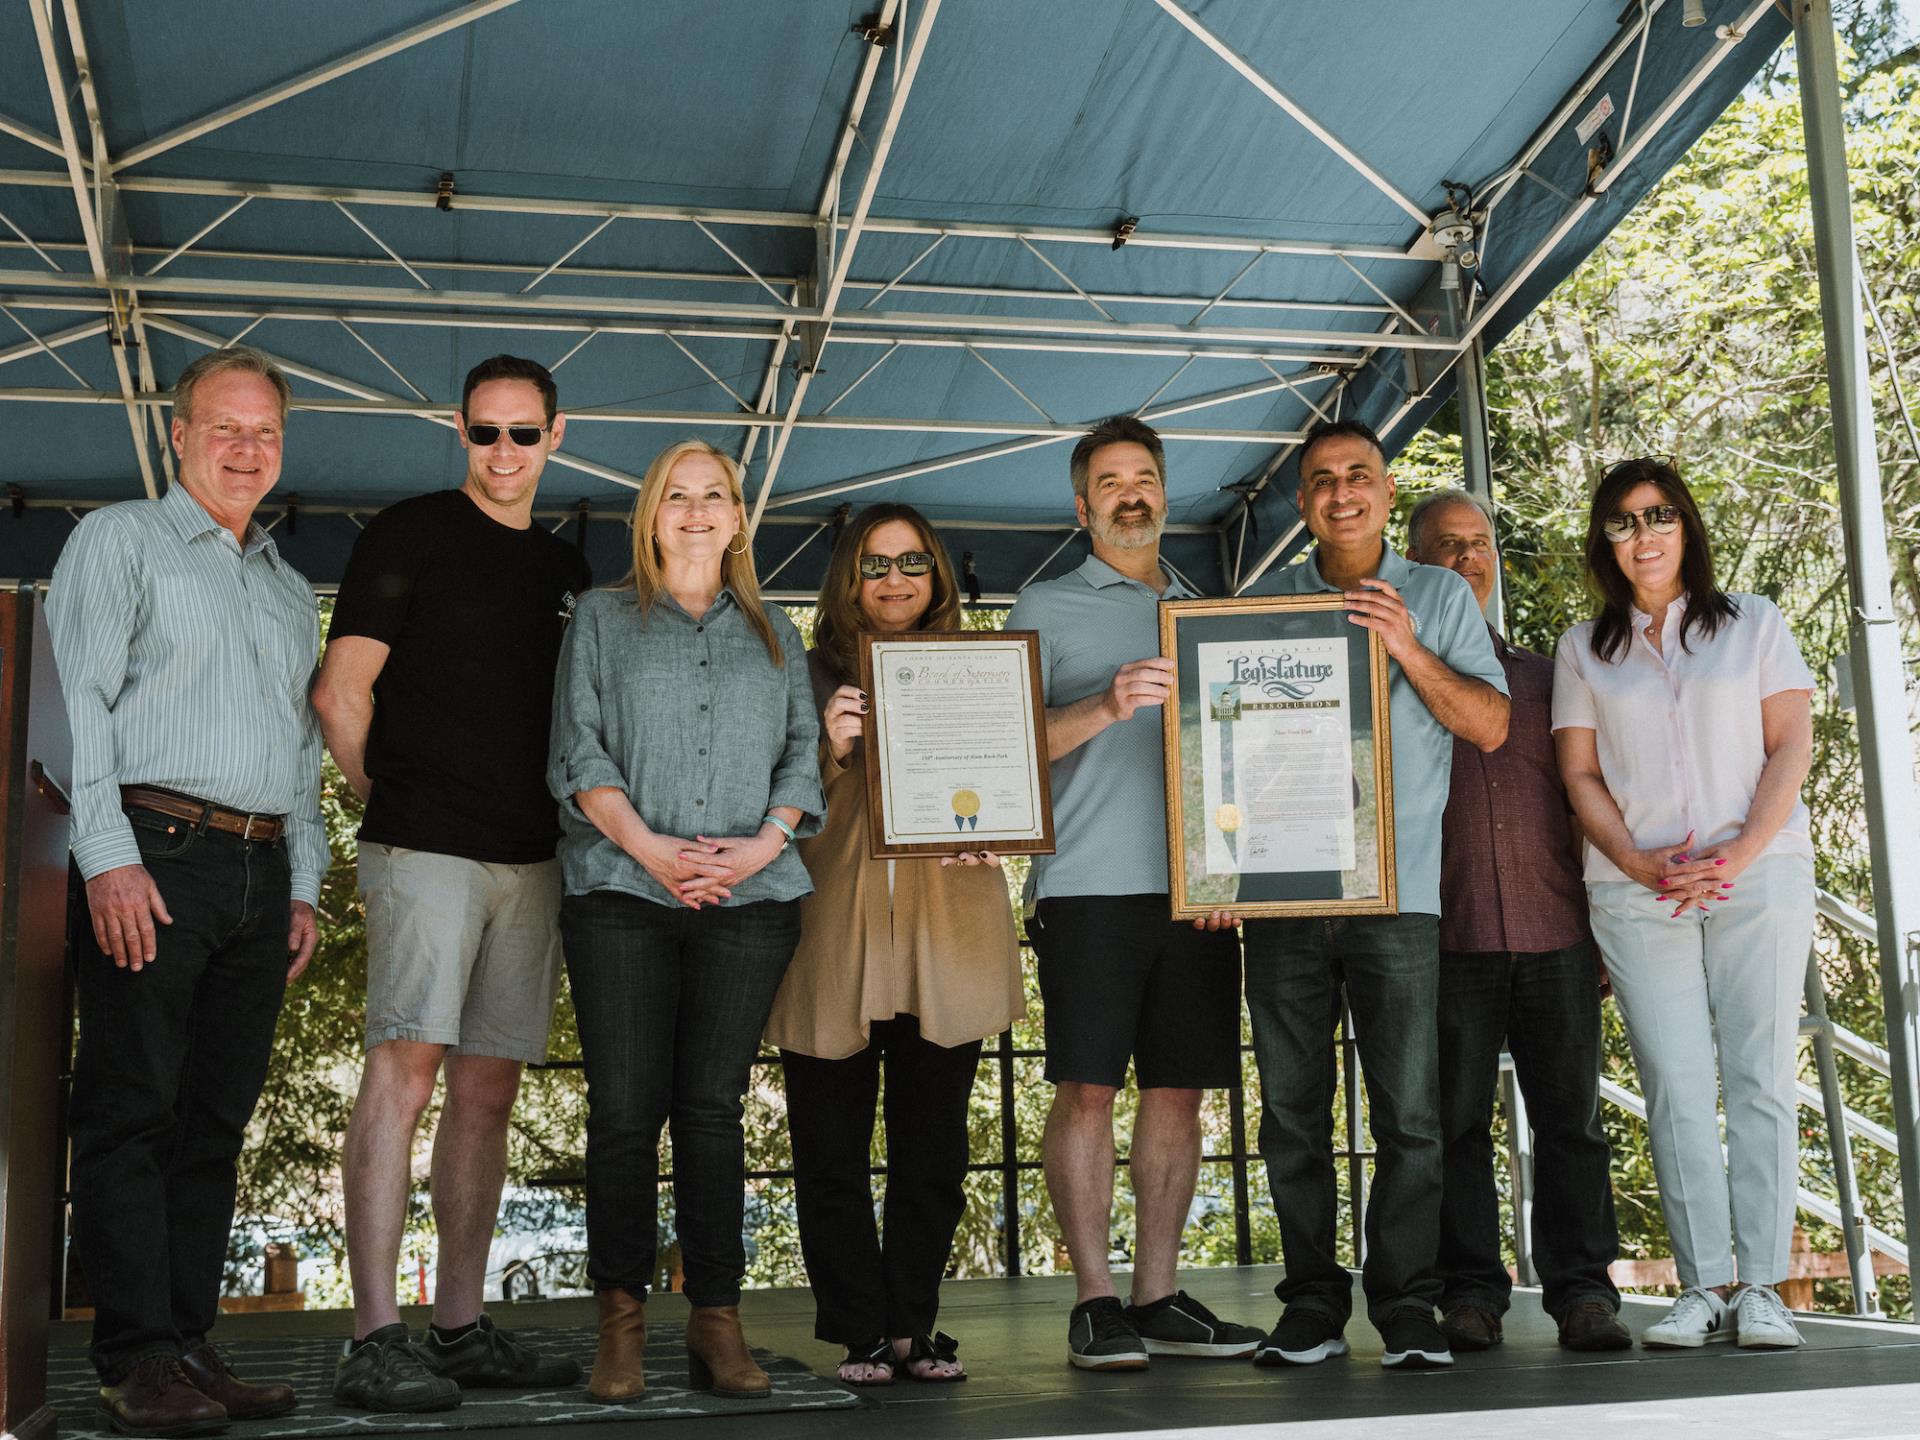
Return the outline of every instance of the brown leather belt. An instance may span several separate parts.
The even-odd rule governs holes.
[[[213,830],[234,834],[247,841],[272,842],[281,838],[284,827],[283,816],[238,812],[170,790],[140,785],[122,785],[120,789],[123,807],[139,808],[191,822]]]

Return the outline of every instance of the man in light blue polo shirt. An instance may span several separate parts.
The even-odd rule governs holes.
[[[1448,569],[1409,563],[1383,541],[1396,490],[1377,436],[1362,422],[1345,420],[1315,424],[1301,447],[1299,507],[1317,546],[1275,579],[1278,593],[1344,592],[1352,622],[1381,634],[1389,659],[1398,915],[1251,920],[1246,927],[1246,991],[1264,1100],[1259,1143],[1280,1225],[1286,1277],[1275,1289],[1286,1310],[1255,1356],[1258,1364],[1312,1364],[1347,1351],[1343,1330],[1351,1311],[1351,1279],[1335,1252],[1335,1181],[1330,1129],[1335,1072],[1331,1047],[1343,990],[1354,1017],[1378,1158],[1366,1211],[1363,1281],[1369,1317],[1384,1338],[1382,1364],[1395,1369],[1451,1364],[1451,1352],[1433,1314],[1442,1290],[1436,1271],[1443,1145],[1437,1110],[1440,845],[1455,736],[1490,752],[1505,742],[1509,715],[1508,684],[1467,581]]]
[[[1229,914],[1181,925],[1169,918],[1161,707],[1169,692],[1173,663],[1158,656],[1158,600],[1190,595],[1159,561],[1159,539],[1166,515],[1164,450],[1155,431],[1130,415],[1102,421],[1076,444],[1070,466],[1078,520],[1090,530],[1093,554],[1076,572],[1025,589],[1006,625],[1040,632],[1057,850],[1033,861],[1029,932],[1038,960],[1047,1038],[1046,1078],[1056,1086],[1044,1140],[1045,1177],[1076,1276],[1077,1303],[1069,1319],[1069,1359],[1076,1368],[1144,1369],[1151,1353],[1240,1358],[1259,1344],[1259,1330],[1221,1320],[1176,1288],[1175,1268],[1201,1156],[1199,1108],[1205,1089],[1231,1086],[1239,1065],[1239,946]],[[1114,1179],[1113,1105],[1132,1058],[1141,1102],[1129,1149],[1137,1231],[1130,1305],[1121,1305],[1108,1267]]]

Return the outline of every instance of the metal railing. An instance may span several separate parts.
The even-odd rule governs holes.
[[[1848,1261],[1854,1314],[1881,1317],[1879,1287],[1873,1259],[1875,1252],[1908,1266],[1911,1247],[1871,1224],[1860,1198],[1851,1137],[1856,1136],[1897,1157],[1901,1142],[1894,1132],[1847,1106],[1840,1084],[1837,1057],[1843,1055],[1884,1077],[1890,1077],[1890,1058],[1886,1049],[1846,1028],[1830,1017],[1817,943],[1810,950],[1804,986],[1805,1009],[1798,1032],[1811,1039],[1818,1085],[1797,1081],[1798,1101],[1821,1115],[1834,1172],[1835,1195],[1830,1199],[1801,1184],[1796,1187],[1799,1209],[1841,1230]],[[1502,1093],[1507,1112],[1517,1268],[1524,1283],[1538,1282],[1531,1255],[1532,1157],[1525,1108],[1509,1057],[1502,1055]],[[1816,900],[1817,913],[1837,929],[1870,943],[1878,942],[1873,916],[1822,890]],[[1645,1122],[1648,1113],[1643,1095],[1603,1076],[1600,1083],[1601,1100]]]
[[[1815,948],[1810,952],[1804,989],[1806,1011],[1798,1028],[1812,1042],[1817,1084],[1798,1081],[1799,1103],[1821,1115],[1834,1172],[1835,1194],[1829,1198],[1803,1185],[1797,1187],[1798,1208],[1843,1232],[1855,1314],[1881,1315],[1874,1253],[1908,1265],[1910,1246],[1871,1224],[1860,1198],[1852,1137],[1897,1156],[1900,1142],[1895,1132],[1846,1105],[1839,1079],[1838,1058],[1843,1056],[1884,1077],[1891,1073],[1887,1050],[1832,1019]],[[971,1163],[968,1172],[1000,1175],[1001,1259],[1006,1276],[1023,1274],[1020,1175],[1042,1168],[1039,1158],[1021,1158],[1014,1062],[1045,1058],[1045,1049],[1019,1048],[1010,1029],[981,1054],[981,1065],[996,1072],[1000,1157]],[[1366,1144],[1362,1073],[1351,1013],[1345,1012],[1341,1028],[1342,1141],[1332,1153],[1348,1174],[1347,1222],[1356,1264],[1365,1260],[1364,1217],[1373,1150]],[[1506,1116],[1516,1267],[1522,1283],[1539,1283],[1532,1253],[1533,1155],[1525,1102],[1509,1055],[1502,1054],[1499,1089]],[[1253,1264],[1250,1163],[1258,1152],[1249,1148],[1245,1088],[1237,1076],[1228,1094],[1229,1149],[1203,1155],[1203,1164],[1231,1166],[1236,1264]],[[1872,917],[1822,890],[1817,899],[1818,914],[1841,931],[1873,943],[1877,936]],[[1602,1101],[1644,1122],[1647,1104],[1638,1092],[1603,1076],[1599,1084]],[[749,1180],[791,1181],[791,1167],[750,1169]],[[578,1187],[579,1175],[546,1177],[529,1183],[552,1187]],[[777,1053],[756,1057],[756,1068],[781,1064]],[[579,1061],[554,1061],[539,1069],[578,1069]],[[875,1164],[872,1174],[884,1177],[887,1167]],[[662,1173],[661,1185],[671,1184],[671,1173]]]
[[[1883,1077],[1891,1075],[1888,1051],[1831,1018],[1816,948],[1809,955],[1800,1033],[1811,1039],[1818,1083],[1798,1082],[1798,1101],[1821,1115],[1834,1170],[1835,1194],[1830,1198],[1801,1185],[1797,1190],[1799,1209],[1841,1230],[1848,1260],[1854,1314],[1881,1315],[1875,1253],[1908,1266],[1911,1247],[1871,1224],[1860,1198],[1852,1137],[1897,1157],[1900,1136],[1845,1104],[1837,1063],[1841,1055]],[[968,1172],[1000,1175],[1001,1259],[1006,1276],[1024,1273],[1020,1175],[1042,1168],[1039,1158],[1021,1158],[1015,1062],[1045,1058],[1045,1050],[1018,1047],[1010,1029],[981,1054],[981,1065],[994,1070],[998,1093],[1000,1156],[995,1160],[970,1163]],[[1348,1230],[1356,1265],[1365,1257],[1364,1220],[1372,1148],[1366,1143],[1361,1066],[1351,1013],[1346,1011],[1340,1029],[1343,1141],[1332,1153],[1348,1169]],[[1525,1104],[1509,1055],[1501,1055],[1500,1093],[1506,1114],[1516,1265],[1522,1283],[1537,1283],[1530,1241],[1534,1161]],[[1236,1264],[1252,1265],[1250,1162],[1258,1155],[1248,1144],[1245,1086],[1238,1071],[1228,1093],[1229,1149],[1203,1155],[1203,1164],[1231,1167]],[[1878,938],[1872,917],[1824,891],[1817,896],[1818,914],[1839,930],[1872,943]],[[1602,1076],[1601,1100],[1645,1122],[1647,1108],[1641,1094]],[[584,1183],[580,1175],[538,1177],[524,1182],[540,1188],[573,1188]],[[791,1181],[791,1167],[750,1169],[748,1179]],[[528,1068],[552,1072],[580,1069],[579,1060],[557,1060]],[[780,1066],[778,1053],[757,1056],[755,1067]],[[65,1239],[65,1224],[56,1227],[56,1247]],[[56,1199],[65,1218],[65,1186]],[[887,1167],[879,1164],[871,1173],[883,1177]],[[671,1184],[671,1172],[664,1172],[659,1183]],[[61,1074],[63,1095],[71,1075]]]
[[[969,1162],[968,1172],[999,1174],[1002,1229],[1000,1257],[1004,1275],[1016,1277],[1024,1273],[1019,1175],[1043,1168],[1039,1158],[1021,1158],[1014,1069],[1015,1061],[1045,1059],[1045,1049],[1018,1048],[1011,1030],[999,1034],[994,1047],[983,1049],[979,1063],[996,1071],[1000,1157],[994,1160]],[[1344,1009],[1337,1043],[1341,1053],[1341,1142],[1332,1148],[1333,1159],[1346,1166],[1349,1185],[1348,1228],[1356,1264],[1365,1258],[1364,1216],[1368,1179],[1367,1165],[1375,1153],[1367,1143],[1361,1095],[1361,1070],[1351,1011]],[[1253,1265],[1250,1163],[1259,1157],[1249,1145],[1245,1087],[1240,1066],[1228,1091],[1228,1150],[1202,1154],[1202,1165],[1230,1167],[1236,1265]],[[580,1188],[585,1180],[580,1174],[537,1177],[524,1183],[541,1188]],[[746,1171],[748,1181],[791,1181],[795,1175],[791,1167],[762,1167]],[[579,1071],[583,1062],[569,1059],[528,1066],[531,1071]],[[755,1056],[755,1070],[783,1064],[777,1052]],[[877,1178],[888,1173],[886,1165],[873,1165],[869,1173]],[[672,1172],[663,1170],[658,1180],[662,1188],[671,1184]],[[1126,1169],[1129,1157],[1118,1154],[1115,1165]],[[1253,1052],[1251,1044],[1239,1046],[1242,1057]]]
[[[998,1035],[995,1046],[982,1051],[980,1064],[997,1072],[997,1101],[1001,1154],[996,1160],[969,1162],[967,1172],[999,1174],[1002,1229],[1000,1256],[1004,1275],[1016,1277],[1024,1273],[1019,1175],[1042,1169],[1040,1158],[1021,1158],[1014,1067],[1016,1061],[1045,1059],[1046,1050],[1017,1047],[1010,1029]],[[1360,1065],[1350,1012],[1344,1012],[1338,1043],[1342,1056],[1342,1143],[1333,1147],[1333,1158],[1347,1166],[1351,1200],[1349,1207],[1350,1239],[1357,1262],[1364,1257],[1364,1214],[1368,1163],[1375,1153],[1366,1143],[1360,1092]],[[1253,1265],[1250,1163],[1259,1157],[1248,1145],[1245,1085],[1237,1068],[1234,1084],[1228,1088],[1228,1150],[1202,1154],[1202,1165],[1230,1167],[1235,1237],[1235,1264]],[[584,1176],[570,1174],[538,1177],[524,1182],[533,1187],[571,1189],[583,1186]],[[748,1181],[792,1181],[792,1167],[761,1167],[745,1171]],[[583,1068],[580,1060],[562,1059],[529,1066],[532,1071],[571,1071]],[[781,1066],[779,1053],[756,1055],[754,1069]],[[658,1179],[661,1188],[672,1184],[671,1170],[663,1170]],[[870,1166],[871,1176],[886,1176],[887,1165]],[[1116,1167],[1128,1168],[1128,1156],[1116,1155]],[[1250,1043],[1239,1046],[1242,1056],[1253,1052]]]

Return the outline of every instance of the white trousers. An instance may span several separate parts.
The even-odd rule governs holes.
[[[1673,906],[1637,884],[1604,881],[1588,885],[1592,924],[1622,1010],[1644,1089],[1656,1176],[1682,1285],[1712,1287],[1734,1282],[1743,1282],[1773,1285],[1787,1276],[1798,1180],[1797,1059],[1798,1023],[1815,916],[1811,859],[1796,855],[1763,856],[1737,878],[1732,897],[1703,918],[1695,909],[1673,919]],[[1724,1090],[1727,1146],[1723,1163],[1717,1100]]]

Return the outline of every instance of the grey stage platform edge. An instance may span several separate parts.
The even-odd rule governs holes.
[[[913,1440],[1015,1440],[1030,1437],[1167,1434],[1234,1440],[1255,1434],[1383,1440],[1467,1435],[1492,1440],[1610,1433],[1642,1440],[1721,1435],[1760,1440],[1920,1437],[1920,1328],[1840,1319],[1801,1321],[1807,1346],[1794,1353],[1750,1352],[1719,1344],[1696,1352],[1579,1356],[1560,1351],[1534,1291],[1517,1292],[1503,1347],[1460,1359],[1451,1370],[1406,1375],[1381,1370],[1377,1336],[1359,1316],[1348,1327],[1352,1355],[1308,1370],[1259,1370],[1240,1362],[1157,1360],[1146,1373],[1102,1375],[1073,1371],[1064,1360],[1065,1317],[1073,1296],[1070,1277],[949,1282],[939,1325],[959,1338],[972,1379],[957,1387],[910,1384],[866,1392],[879,1403],[858,1412],[648,1422],[643,1440],[701,1437],[712,1440],[844,1440],[903,1435]],[[792,1289],[748,1292],[742,1307],[752,1341],[832,1373],[839,1351],[813,1339],[811,1295]],[[1181,1283],[1225,1316],[1268,1327],[1276,1316],[1276,1266],[1186,1271]],[[230,1317],[221,1324],[227,1336],[346,1330],[347,1318],[336,1311]],[[574,1300],[499,1307],[491,1312],[503,1324],[591,1324],[591,1304]],[[1627,1317],[1636,1334],[1665,1310],[1665,1301],[1629,1299]],[[571,1428],[568,1440],[631,1439],[631,1426]],[[56,1345],[84,1345],[84,1325],[56,1325]],[[683,1301],[672,1295],[652,1302],[663,1317],[679,1318]]]

